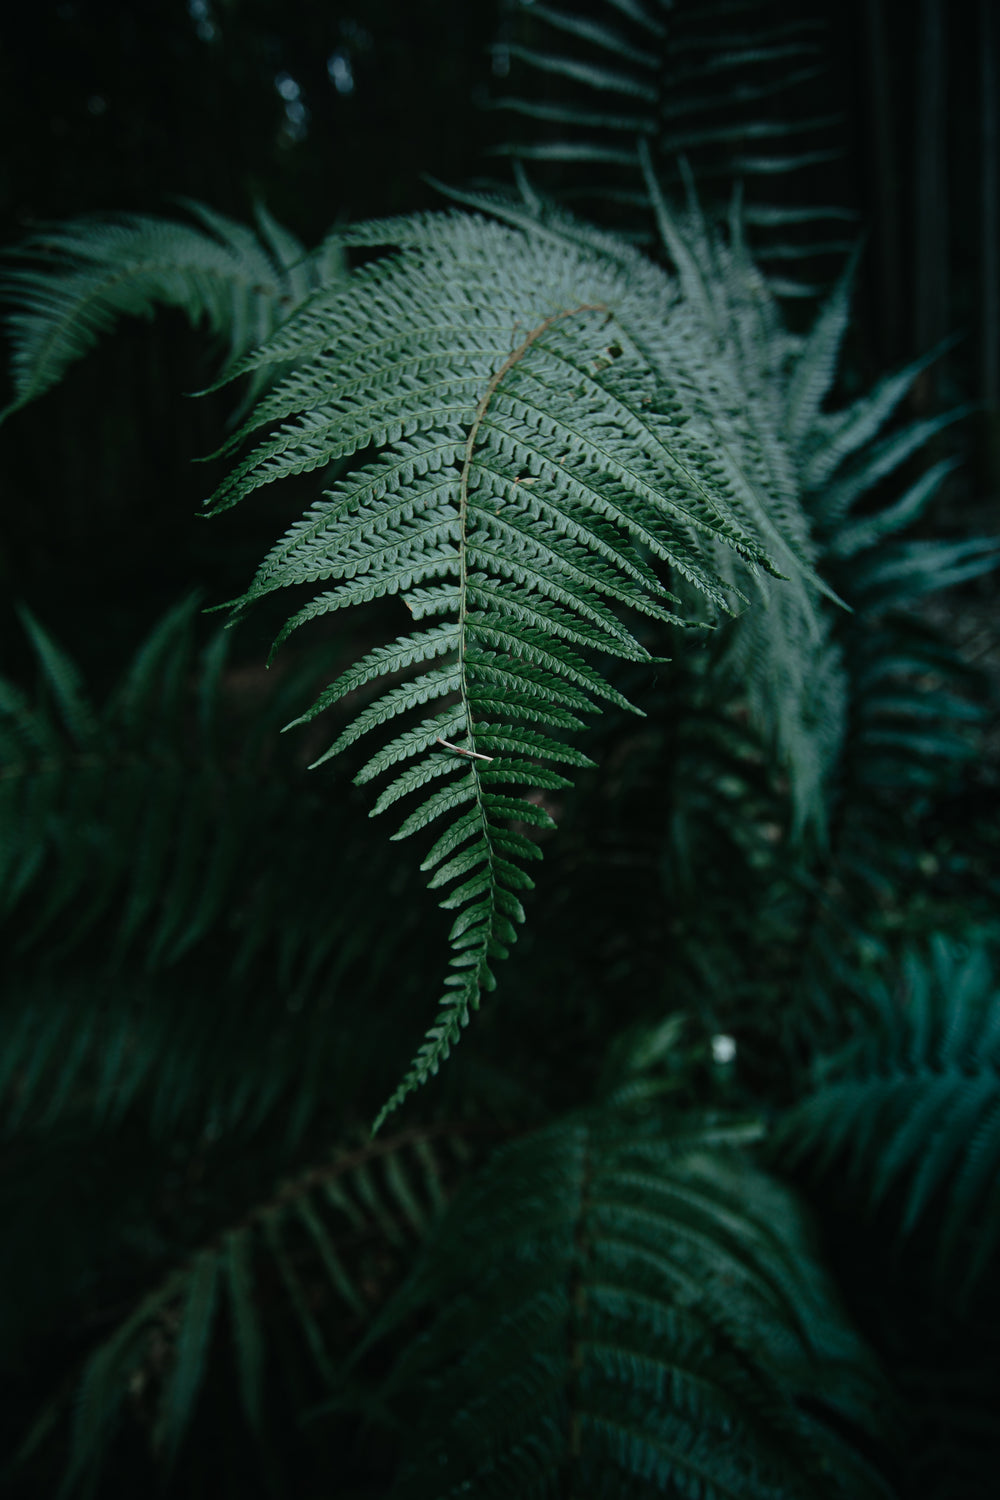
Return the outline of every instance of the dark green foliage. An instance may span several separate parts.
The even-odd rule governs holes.
[[[633,232],[647,238],[649,198],[641,170],[642,145],[651,151],[665,180],[676,182],[678,158],[688,160],[716,203],[726,204],[736,183],[747,185],[746,218],[758,257],[771,270],[774,287],[795,297],[811,290],[788,270],[847,252],[842,230],[852,213],[789,189],[807,167],[814,182],[818,165],[834,160],[841,148],[838,116],[831,113],[824,87],[826,28],[822,19],[773,3],[706,3],[702,0],[599,0],[570,7],[511,0],[505,34],[494,49],[511,82],[495,87],[494,108],[504,112],[507,138],[496,150],[587,214],[637,227]]]
[[[458,813],[423,865],[459,883],[461,958],[472,950],[472,986],[510,936],[518,885],[549,811],[571,789],[556,767],[620,762],[603,796],[621,824],[624,868],[632,869],[636,828],[658,829],[656,879],[641,864],[618,924],[635,932],[633,968],[671,903],[667,948],[652,938],[686,1003],[734,1032],[751,1059],[767,1011],[739,1015],[726,992],[748,994],[747,974],[766,961],[782,993],[784,1057],[791,1062],[811,1008],[819,1035],[830,1031],[837,982],[815,985],[818,958],[845,922],[857,924],[857,955],[872,941],[858,881],[892,882],[898,841],[877,831],[915,784],[930,794],[970,753],[976,712],[951,657],[898,613],[926,590],[992,565],[991,544],[890,541],[925,505],[943,466],[902,498],[854,517],[871,484],[902,462],[943,423],[905,429],[873,452],[868,445],[909,385],[912,370],[836,417],[824,409],[846,320],[846,279],[806,339],[787,332],[738,235],[727,246],[698,216],[676,216],[649,175],[673,283],[630,250],[545,210],[502,208],[508,231],[479,220],[428,218],[350,232],[347,243],[399,248],[325,290],[260,352],[234,367],[279,378],[239,437],[283,423],[247,460],[217,498],[392,444],[336,486],[270,555],[240,606],[289,584],[334,580],[292,623],[402,590],[412,619],[445,618],[356,661],[333,642],[326,654],[336,678],[305,716],[302,696],[331,670],[317,657],[279,683],[249,735],[224,734],[225,636],[193,656],[190,604],[163,623],[102,711],[90,704],[75,667],[30,621],[45,685],[36,705],[11,689],[7,697],[9,911],[18,921],[7,1050],[11,1131],[118,1130],[139,1110],[158,1134],[204,1122],[215,1135],[258,1129],[284,1115],[288,1150],[325,1114],[334,1077],[346,1102],[356,1093],[366,1027],[354,1025],[346,1059],[323,1000],[332,987],[373,994],[392,954],[374,927],[380,875],[365,845],[363,881],[347,866],[343,897],[316,887],[316,854],[342,816],[298,789],[299,753],[282,777],[268,747],[281,720],[300,722],[349,695],[361,704],[333,750],[444,695],[445,711],[361,762],[362,784],[397,767],[374,812],[431,787],[399,832],[420,831],[437,814]],[[672,1493],[837,1492],[831,1475],[851,1472],[846,1494],[879,1483],[843,1445],[845,1423],[864,1427],[856,1389],[833,1380],[845,1338],[779,1190],[747,1164],[717,1150],[719,1131],[684,1115],[684,1147],[618,1137],[619,1126],[552,1125],[539,1141],[570,1155],[555,1172],[574,1201],[543,1288],[519,1283],[501,1249],[494,1299],[488,1250],[497,1234],[489,1175],[475,1189],[484,1249],[462,1242],[483,1296],[453,1304],[472,1363],[462,1362],[403,1444],[402,1493],[437,1493],[437,1447],[480,1473],[478,1452],[511,1438],[519,1493],[602,1450],[612,1494],[649,1481]],[[93,1482],[120,1410],[156,1461],[192,1452],[187,1431],[235,1379],[236,1406],[255,1428],[274,1399],[259,1375],[266,1340],[292,1338],[295,1368],[281,1405],[333,1399],[329,1422],[374,1405],[365,1385],[340,1389],[338,1370],[365,1299],[324,1219],[309,1205],[326,1172],[310,1170],[273,1208],[249,1208],[237,1227],[187,1233],[183,1269],[165,1270],[86,1358],[66,1484]],[[600,1265],[589,1198],[582,1209],[577,1163],[581,1130],[623,1219],[653,1226],[655,1273],[613,1248],[621,1304],[602,1309],[591,1354],[567,1377],[576,1290],[595,1318]],[[709,646],[661,661],[665,631],[745,597]],[[169,999],[169,978],[191,960],[223,965],[211,1040],[199,989]],[[404,1088],[431,1072],[476,998],[463,980]],[[276,1044],[272,1010],[246,1003],[269,971],[305,1022]],[[410,933],[404,1002],[426,976],[417,963],[415,891],[390,932],[400,944]],[[477,1078],[523,1117],[527,1101],[473,1062],[454,1091],[468,1099]],[[580,710],[609,709],[586,754],[566,743]],[[469,1420],[467,1438],[447,1437],[457,1413],[449,1390],[501,1422]],[[585,662],[577,648],[627,660],[620,688]],[[823,553],[852,617],[823,597],[816,570]],[[109,976],[95,989],[63,971],[76,954]],[[526,1396],[550,1447],[525,1445],[520,1434]],[[765,592],[755,569],[767,549],[789,576]],[[606,886],[597,889],[592,938],[615,921]],[[628,728],[629,694],[646,696],[649,728]],[[401,1210],[424,1217],[404,1178],[389,1185]],[[395,1221],[365,1201],[388,1248],[399,1238]],[[614,1183],[640,1171],[635,1204],[618,1203]],[[722,1220],[683,1216],[706,1193]],[[528,1208],[510,1207],[518,1238],[530,1245]],[[47,943],[47,966],[27,980],[31,951]],[[638,634],[626,631],[622,605],[646,613]],[[503,1493],[510,1476],[477,1481],[477,1493]],[[350,340],[352,365],[327,353]],[[447,1284],[459,1288],[454,1260],[445,1260]]]
[[[898,988],[870,987],[865,995],[869,1019],[839,1054],[815,1059],[813,1088],[784,1118],[775,1143],[787,1160],[808,1159],[814,1171],[828,1174],[836,1168],[854,1182],[862,1201],[902,1236],[916,1235],[933,1246],[942,1270],[967,1296],[995,1257],[1000,1231],[1000,1008],[989,954],[982,947],[965,954],[940,941],[929,955],[910,952]]]
[[[243,691],[247,723],[238,730],[230,715],[240,711],[238,674],[227,663],[229,639],[221,632],[198,654],[192,633],[197,603],[191,599],[166,616],[144,644],[102,709],[92,703],[76,667],[30,615],[23,617],[38,657],[41,681],[36,702],[4,683],[0,714],[5,766],[2,788],[3,852],[0,910],[21,929],[15,952],[24,953],[44,942],[48,962],[58,962],[100,930],[110,968],[118,968],[140,949],[146,972],[169,968],[209,940],[216,927],[235,929],[234,974],[246,973],[269,940],[278,946],[277,973],[292,993],[307,993],[315,960],[315,934],[298,931],[294,913],[308,898],[308,880],[292,893],[293,851],[281,869],[264,849],[296,839],[286,820],[287,788],[303,770],[292,755],[277,760],[275,735],[319,664]]]
[[[459,1197],[410,1281],[378,1323],[383,1336],[418,1312],[429,1323],[396,1364],[385,1395],[406,1410],[412,1435],[393,1496],[627,1494],[694,1496],[866,1495],[886,1492],[850,1443],[868,1429],[885,1395],[816,1267],[812,1247],[793,1201],[741,1153],[760,1128],[688,1113],[655,1123],[606,1112],[564,1120],[503,1150]]]
[[[387,855],[369,847],[360,809],[330,798],[320,779],[308,776],[300,748],[279,737],[280,726],[342,651],[334,640],[309,663],[269,678],[230,662],[231,634],[216,632],[202,652],[194,645],[195,601],[189,599],[158,624],[102,707],[93,702],[75,665],[30,616],[24,617],[37,651],[40,680],[34,699],[7,682],[0,684],[2,908],[9,935],[4,958],[6,993],[0,1028],[0,1106],[9,1129],[51,1128],[69,1115],[79,1128],[104,1129],[125,1119],[141,1097],[159,1134],[198,1118],[225,1129],[258,1128],[295,1099],[286,1124],[292,1136],[301,1131],[330,1089],[352,1075],[328,1021],[331,996],[341,987],[344,1022],[380,987],[405,933],[419,944],[419,917]],[[401,900],[400,926],[371,953],[370,903],[375,889],[394,891]]]
[[[5,1458],[13,1494],[387,1496],[940,1496],[990,1493],[996,1251],[995,877],[975,874],[995,832],[987,797],[976,845],[947,821],[983,789],[984,684],[922,613],[928,596],[993,568],[995,540],[932,534],[931,505],[954,466],[951,426],[963,412],[901,416],[925,359],[844,404],[836,386],[852,297],[853,262],[804,335],[787,321],[745,241],[817,221],[801,203],[735,205],[722,230],[715,186],[813,151],[783,91],[811,83],[813,37],[797,24],[770,36],[761,8],[610,0],[590,8],[521,7],[534,37],[508,39],[515,66],[564,83],[565,95],[505,101],[538,135],[511,148],[532,170],[601,162],[623,175],[610,194],[587,182],[602,222],[657,224],[665,265],[555,209],[520,173],[521,200],[454,192],[468,212],[393,218],[335,232],[312,254],[262,213],[255,232],[192,205],[193,224],[148,218],[84,220],[34,236],[11,273],[16,409],[44,393],[120,317],[175,307],[221,346],[224,382],[248,378],[221,451],[234,465],[213,504],[272,503],[271,481],[312,506],[267,556],[234,612],[277,619],[282,653],[271,678],[234,657],[226,634],[203,635],[191,600],[113,663],[65,651],[25,612],[38,684],[0,683],[0,914],[4,922],[0,1079],[3,1131]],[[530,919],[497,995],[436,1085],[408,1101],[409,1125],[371,1141],[369,1122],[437,1069],[509,948],[533,883]],[[407,1074],[414,1033],[436,991],[445,889],[453,959],[436,1021]],[[370,808],[424,841],[419,858],[401,861],[363,816]],[[685,167],[686,208],[669,201],[678,135],[696,163],[705,212]],[[815,1194],[825,1238],[753,1150]],[[894,1400],[851,1316],[875,1347],[912,1425],[900,1445]],[[120,686],[87,689],[132,654]],[[842,1310],[824,1266],[829,1255],[852,1312]],[[771,272],[798,248],[768,240]]]
[[[412,1243],[424,1236],[443,1206],[456,1161],[463,1165],[473,1151],[460,1131],[425,1126],[377,1143],[347,1145],[277,1188],[269,1199],[253,1206],[238,1223],[226,1227],[148,1293],[86,1359],[74,1397],[68,1463],[60,1494],[92,1488],[117,1428],[124,1420],[143,1431],[148,1449],[170,1469],[189,1434],[210,1377],[214,1388],[231,1383],[249,1432],[257,1443],[266,1443],[266,1394],[276,1383],[286,1385],[298,1400],[309,1389],[319,1395],[339,1388],[339,1365],[380,1294],[380,1285],[405,1258]],[[61,1402],[42,1419],[46,1423],[63,1417]]]

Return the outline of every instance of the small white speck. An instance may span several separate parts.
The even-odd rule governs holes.
[[[711,1048],[713,1061],[718,1064],[727,1064],[732,1062],[735,1058],[737,1050],[737,1044],[733,1037],[723,1034],[717,1034],[711,1038]]]

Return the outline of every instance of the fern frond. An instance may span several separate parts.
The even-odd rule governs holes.
[[[694,358],[707,332],[723,357],[714,362],[710,377],[688,392],[695,408],[687,429],[701,423],[714,434],[719,462],[744,521],[759,532],[790,579],[781,591],[761,590],[752,575],[734,571],[731,559],[716,552],[716,565],[752,604],[726,631],[722,671],[746,692],[752,718],[791,777],[797,834],[824,833],[829,788],[842,744],[845,687],[839,649],[831,639],[834,623],[816,595],[838,599],[819,569],[819,552],[802,505],[801,433],[812,434],[833,377],[846,310],[851,273],[846,273],[829,309],[821,311],[812,337],[804,342],[788,332],[773,293],[747,251],[740,214],[734,211],[728,241],[710,226],[699,206],[690,174],[685,174],[690,205],[683,215],[669,206],[644,143],[638,154],[664,246],[676,268],[683,301],[669,336],[674,357],[684,337]],[[541,202],[517,206],[473,193],[448,191],[456,200],[491,211],[507,222],[623,259],[628,249]],[[655,358],[660,331],[651,325],[645,344]],[[789,438],[789,422],[798,436]]]
[[[453,1046],[524,916],[519,894],[531,887],[508,821],[550,825],[549,816],[500,790],[505,784],[553,791],[565,783],[538,765],[534,726],[573,728],[603,700],[622,707],[625,698],[572,648],[582,645],[634,661],[650,656],[621,615],[623,608],[664,624],[683,621],[677,584],[701,611],[729,608],[742,580],[779,552],[787,572],[803,566],[785,514],[768,509],[757,475],[757,452],[730,420],[685,307],[663,273],[618,243],[610,255],[577,236],[511,229],[463,216],[433,215],[352,229],[341,238],[350,246],[401,246],[395,254],[367,263],[348,286],[311,304],[253,358],[254,368],[302,357],[243,427],[244,437],[279,422],[223,484],[212,502],[220,510],[267,484],[379,446],[385,451],[348,475],[270,552],[236,610],[279,588],[302,583],[335,583],[300,609],[283,630],[354,604],[400,593],[414,615],[444,615],[445,622],[375,650],[346,672],[301,719],[307,720],[356,687],[405,669],[407,680],[384,688],[345,727],[323,759],[443,698],[451,701],[440,713],[376,749],[356,775],[365,782],[395,767],[396,779],[375,804],[378,812],[434,783],[394,836],[403,839],[456,816],[462,836],[443,835],[449,858],[434,883],[460,882],[441,904],[459,914],[452,929],[454,952],[438,1018],[388,1109],[436,1071]],[[497,728],[512,736],[513,756],[498,753]],[[445,787],[435,785],[448,772],[442,753],[458,762]]]
[[[62,379],[68,367],[84,356],[122,317],[151,318],[158,307],[176,307],[195,327],[204,327],[222,343],[231,362],[267,337],[320,286],[336,281],[344,274],[329,245],[313,257],[262,209],[257,210],[260,234],[200,204],[188,201],[185,206],[202,227],[146,215],[85,218],[36,233],[14,250],[15,264],[0,278],[0,296],[16,306],[6,320],[11,341],[14,398],[0,420],[37,398]]]
[[[646,1129],[610,1112],[560,1122],[504,1149],[465,1187],[408,1283],[372,1329],[378,1338],[419,1314],[426,1327],[395,1365],[386,1393],[408,1403],[410,1439],[393,1493],[401,1496],[551,1494],[577,1486],[593,1494],[670,1493],[708,1496],[884,1493],[878,1479],[840,1434],[870,1426],[863,1402],[878,1389],[858,1345],[842,1323],[809,1253],[793,1202],[737,1152],[746,1132],[741,1124],[685,1117]]]
[[[753,581],[749,591],[756,605],[728,629],[721,672],[745,692],[751,717],[790,776],[794,812],[792,833],[825,835],[828,791],[842,743],[845,687],[840,653],[832,638],[834,622],[816,594],[840,601],[818,571],[820,555],[803,510],[797,450],[803,432],[810,431],[833,378],[847,307],[851,268],[817,318],[812,336],[802,343],[787,333],[773,294],[746,251],[739,214],[734,213],[728,243],[711,230],[699,208],[690,179],[688,213],[682,216],[668,206],[645,149],[642,164],[661,236],[691,302],[731,354],[726,366],[739,377],[731,387],[716,377],[712,396],[726,409],[744,447],[753,455],[752,482],[739,493],[781,559],[790,559],[791,587],[762,597]],[[775,520],[780,524],[782,540],[771,535]]]
[[[360,858],[358,833],[347,833],[351,810],[296,796],[304,769],[293,757],[276,758],[273,741],[292,708],[323,679],[320,661],[266,684],[251,704],[238,699],[226,661],[227,635],[221,631],[200,654],[194,646],[195,599],[170,611],[135,652],[134,660],[102,705],[92,703],[79,668],[28,614],[24,619],[37,656],[42,683],[33,697],[0,680],[0,916],[5,921],[7,967],[22,965],[43,946],[52,973],[74,957],[84,975],[142,968],[147,975],[198,958],[205,963],[221,938],[229,983],[263,965],[295,1005],[315,991],[319,972],[327,985],[355,961],[363,930],[364,885],[329,853],[347,839]],[[324,869],[325,900],[336,889],[343,922],[319,924],[313,880]],[[96,1048],[108,1018],[102,1006],[92,1041]],[[49,1007],[34,1000],[40,1026]],[[130,988],[116,980],[114,994]]]

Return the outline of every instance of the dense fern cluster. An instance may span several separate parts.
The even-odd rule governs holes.
[[[786,316],[745,235],[783,220],[735,202],[725,229],[702,207],[684,164],[685,204],[672,201],[656,153],[687,144],[709,184],[751,140],[780,139],[767,119],[710,127],[715,79],[735,78],[743,104],[779,97],[814,45],[799,26],[761,36],[751,7],[610,2],[568,12],[533,3],[503,44],[513,64],[565,82],[566,98],[508,97],[506,108],[565,134],[515,143],[520,193],[453,191],[462,208],[341,228],[310,253],[261,211],[256,233],[192,204],[193,223],[144,218],[78,221],[30,239],[6,279],[14,352],[12,421],[121,317],[177,308],[224,349],[217,390],[236,393],[212,513],[304,494],[307,505],[228,607],[235,632],[212,629],[189,598],[139,642],[116,685],[24,610],[36,684],[0,681],[0,910],[4,923],[0,1074],[9,1291],[0,1309],[5,1477],[19,1496],[219,1495],[703,1497],[986,1496],[995,1473],[998,1091],[995,872],[984,868],[988,818],[974,840],[941,829],[980,787],[984,683],[918,612],[926,596],[989,571],[996,540],[932,534],[928,509],[956,462],[945,446],[959,411],[902,416],[921,359],[848,403],[834,395],[851,304],[852,261],[804,334]],[[532,187],[522,164],[620,166],[657,256],[570,217]],[[280,650],[267,677],[249,632],[276,617]],[[575,89],[632,99],[628,119],[571,101]],[[499,992],[442,1069],[470,1014],[500,978]],[[816,1196],[822,1238],[796,1192]],[[389,840],[365,815],[393,817]]]
[[[867,996],[874,1017],[838,1054],[820,1059],[813,1088],[784,1120],[779,1140],[787,1156],[812,1158],[815,1170],[827,1170],[839,1158],[846,1158],[849,1175],[864,1181],[864,1195],[873,1212],[890,1201],[902,1236],[934,1224],[929,1241],[968,1297],[976,1280],[993,1261],[1000,1232],[997,1165],[1000,1146],[996,1123],[1000,1108],[1000,1070],[997,1053],[997,990],[985,949],[961,954],[939,939],[930,957],[910,951],[898,995],[873,987]]]

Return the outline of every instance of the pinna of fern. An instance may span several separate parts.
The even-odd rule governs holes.
[[[391,775],[375,802],[375,814],[416,798],[393,838],[403,839],[447,819],[422,864],[454,919],[451,968],[437,1019],[389,1108],[438,1069],[513,939],[530,879],[523,867],[539,856],[534,830],[553,826],[548,811],[518,793],[557,791],[568,784],[550,763],[586,763],[556,732],[582,728],[581,714],[623,697],[580,652],[651,662],[650,650],[620,616],[624,609],[662,624],[702,623],[737,600],[746,569],[807,567],[778,519],[761,516],[756,452],[740,438],[713,392],[711,357],[691,327],[692,313],[667,275],[616,241],[504,227],[462,215],[435,215],[360,227],[342,236],[347,247],[394,247],[288,321],[271,342],[235,367],[239,375],[282,361],[293,364],[232,441],[265,434],[213,497],[218,511],[274,480],[356,456],[361,462],[274,547],[236,609],[286,586],[333,582],[295,614],[278,637],[330,611],[399,593],[413,620],[435,623],[371,651],[333,683],[298,723],[381,679],[381,693],[351,719],[322,761],[378,728],[382,742],[356,775],[360,783]],[[437,713],[402,728],[400,717],[440,703]],[[739,559],[739,567],[719,566],[719,548]]]

